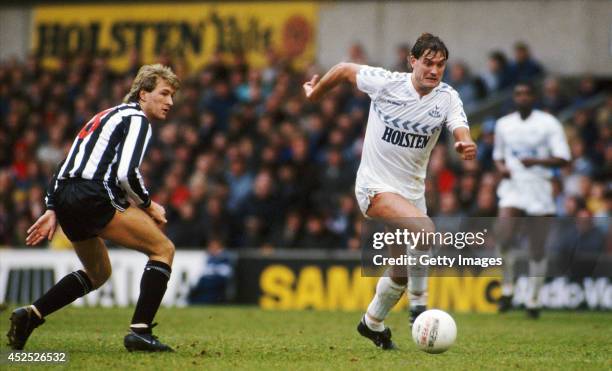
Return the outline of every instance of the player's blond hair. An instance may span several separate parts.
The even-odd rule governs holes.
[[[148,92],[153,91],[157,85],[159,78],[164,80],[177,91],[180,87],[180,83],[177,77],[170,67],[164,66],[160,64],[153,64],[151,65],[143,65],[139,70],[136,77],[131,85],[130,92],[125,96],[123,101],[124,103],[137,102],[139,101],[139,94],[141,90]]]

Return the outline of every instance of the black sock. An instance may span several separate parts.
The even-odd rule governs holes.
[[[33,303],[33,304],[42,316],[44,317],[71,303],[75,300],[89,293],[92,289],[92,285],[91,281],[85,272],[81,270],[73,272],[64,277],[40,298]]]
[[[171,267],[162,262],[150,260],[146,265],[141,281],[139,297],[131,323],[133,324],[146,324],[148,328],[131,328],[137,332],[150,332],[150,326],[160,305],[167,287],[167,283],[170,277],[171,271]]]

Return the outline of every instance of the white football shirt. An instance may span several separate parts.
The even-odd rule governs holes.
[[[552,175],[552,168],[537,166],[526,167],[522,164],[521,159],[528,158],[546,158],[555,157],[567,160],[571,159],[569,147],[561,124],[554,116],[539,110],[533,110],[527,119],[523,120],[518,112],[507,115],[498,120],[495,130],[495,141],[493,155],[493,160],[504,160],[505,164],[511,173],[511,178],[519,180],[550,179]]]
[[[447,84],[441,83],[428,94],[420,98],[412,83],[410,73],[391,72],[384,69],[363,65],[356,76],[357,87],[370,96],[371,102],[360,166],[357,173],[356,186],[366,188],[394,188],[406,197],[413,200],[423,197],[425,189],[424,181],[430,154],[438,139],[441,130],[444,126],[451,132],[460,127],[468,127],[467,120],[462,103],[457,92]]]

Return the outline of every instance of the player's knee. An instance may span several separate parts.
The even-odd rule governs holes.
[[[436,232],[436,228],[433,222],[430,218],[421,218],[418,222],[418,226],[416,230],[421,233],[425,236],[432,236]],[[417,250],[421,250],[421,251],[430,249],[432,247],[427,241],[434,240],[429,238],[425,238],[420,240],[425,242],[420,242],[415,246]]]
[[[87,273],[90,279],[92,286],[92,290],[95,290],[102,286],[109,278],[112,272],[112,268],[109,266],[105,267],[92,271],[88,271]]]
[[[172,261],[173,258],[175,253],[175,246],[173,242],[167,238],[166,238],[161,247],[161,255],[170,261]]]
[[[434,223],[433,222],[430,218],[423,218],[423,220],[421,223],[422,232],[426,234],[432,234],[436,232],[436,228]]]
[[[391,276],[390,279],[396,284],[402,286],[406,286],[408,282],[408,278],[404,276],[396,275],[398,276]],[[393,273],[395,273],[394,271]]]

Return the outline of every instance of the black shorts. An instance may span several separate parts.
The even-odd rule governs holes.
[[[80,241],[95,237],[97,237],[99,232],[111,221],[117,209],[112,204],[108,192],[103,183],[95,181],[81,179],[77,180],[69,179],[71,180],[61,180],[54,194],[55,202],[55,210],[58,221],[67,237],[72,241]]]

